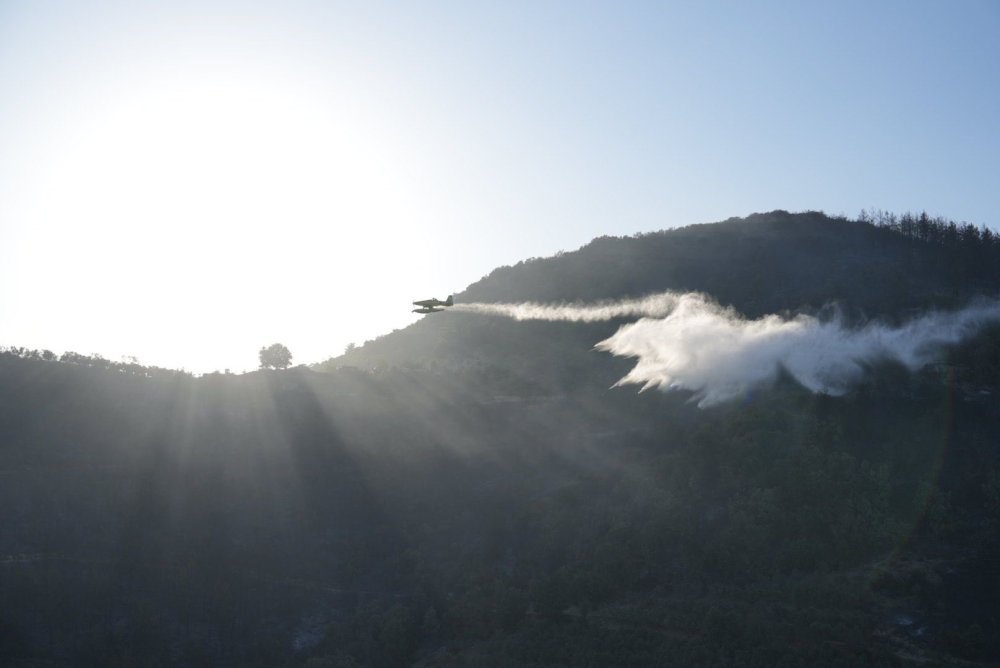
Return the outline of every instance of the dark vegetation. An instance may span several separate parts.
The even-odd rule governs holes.
[[[287,347],[280,343],[276,343],[269,346],[261,348],[258,355],[261,369],[286,369],[291,365],[292,355]]]
[[[812,395],[787,379],[742,401],[700,411],[678,395],[609,388],[630,366],[590,349],[619,324],[526,323],[456,314],[435,316],[310,369],[200,376],[13,348],[0,353],[0,664],[18,666],[824,666],[993,665],[1000,660],[1000,329],[989,330],[916,375],[886,363],[844,398]],[[460,301],[585,300],[634,296],[667,289],[704,291],[750,316],[839,305],[853,318],[905,319],[917,309],[956,306],[1000,288],[1000,243],[986,231],[919,216],[868,215],[859,221],[777,212],[625,239],[600,238],[579,251],[497,270],[455,298]]]

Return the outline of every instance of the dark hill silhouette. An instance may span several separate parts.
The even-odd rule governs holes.
[[[799,213],[773,212],[625,238],[602,237],[575,251],[498,268],[454,297],[459,302],[563,302],[608,300],[642,296],[667,290],[703,292],[750,318],[772,313],[814,312],[837,304],[849,317],[899,320],[925,308],[954,308],[975,296],[1000,294],[1000,241],[987,230],[931,219],[925,215],[897,217],[882,213],[855,221],[814,212]],[[320,371],[350,365],[368,369],[388,365],[419,365],[431,360],[450,366],[472,363],[503,368],[520,377],[533,377],[547,386],[560,385],[587,368],[587,378],[610,385],[628,365],[601,359],[591,351],[593,344],[611,334],[621,322],[588,324],[514,323],[495,318],[465,314],[427,317],[407,328],[376,339],[316,366]]]
[[[995,244],[986,249],[952,246],[909,237],[886,225],[830,217],[816,212],[794,214],[778,211],[737,219],[624,238],[602,237],[574,252],[496,270],[458,297],[471,301],[548,301],[619,298],[664,290],[705,292],[751,317],[841,300],[872,313],[890,313],[981,290],[995,290],[1000,274],[994,263],[999,249]],[[973,262],[954,262],[960,256]]]
[[[769,390],[702,412],[680,395],[607,388],[629,364],[590,349],[619,323],[566,324],[441,313],[319,366],[202,377],[88,357],[15,349],[0,350],[0,664],[14,666],[556,666],[995,665],[1000,656],[1000,584],[994,564],[1000,541],[1000,330],[988,331],[950,353],[946,364],[912,374],[890,363],[871,367],[862,383],[843,397],[814,396],[786,377]],[[774,212],[741,219],[624,239],[600,239],[573,253],[497,270],[456,297],[458,301],[568,301],[635,296],[666,289],[706,291],[748,315],[821,307],[834,300],[856,315],[903,318],[914,308],[953,305],[997,290],[997,247],[991,235],[919,216],[856,221]]]

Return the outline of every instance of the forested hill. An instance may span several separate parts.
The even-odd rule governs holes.
[[[1000,333],[996,326],[941,354],[943,363],[912,372],[892,363],[872,364],[842,397],[812,393],[783,374],[770,386],[709,409],[698,409],[685,394],[608,389],[632,363],[592,349],[622,323],[522,322],[467,313],[438,314],[314,368],[193,376],[164,369],[19,348],[0,350],[0,665],[19,668],[97,666],[339,667],[788,666],[991,666],[1000,663]],[[839,304],[850,316],[904,319],[926,306],[951,307],[1000,288],[997,240],[989,232],[918,216],[850,221],[813,214],[772,213],[632,238],[600,239],[575,252],[497,270],[456,297],[458,301],[591,301],[673,290],[700,290],[749,316]]]
[[[703,292],[750,318],[772,313],[815,312],[829,305],[837,305],[848,317],[899,320],[927,307],[952,308],[974,296],[1000,294],[1000,239],[991,230],[922,215],[864,212],[857,221],[815,212],[793,213],[778,211],[629,237],[600,237],[578,250],[497,269],[456,295],[456,302],[583,302],[636,297],[667,290]],[[561,367],[596,363],[589,351],[594,343],[615,330],[620,322],[568,326],[548,323],[510,323],[464,314],[460,317],[433,316],[353,349],[316,367],[328,370],[347,365],[369,368],[399,364],[469,362],[546,368],[556,354]]]
[[[813,212],[795,214],[777,211],[625,238],[602,237],[574,252],[497,269],[458,296],[467,301],[546,301],[611,299],[663,290],[703,291],[751,316],[807,306],[818,306],[836,299],[876,313],[896,312],[977,291],[995,289],[1000,279],[1000,240],[987,231],[985,240],[980,229],[921,216],[904,216],[902,220],[883,215],[876,221],[852,221]]]

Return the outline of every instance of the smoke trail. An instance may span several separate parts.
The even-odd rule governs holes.
[[[518,320],[535,320],[589,322],[605,321],[625,317],[662,317],[671,313],[685,295],[679,293],[665,292],[638,299],[590,304],[542,304],[529,302],[517,304],[505,303],[478,303],[456,304],[448,310],[452,311],[476,313],[509,317]]]
[[[782,368],[812,392],[841,395],[862,377],[865,363],[882,359],[897,360],[912,371],[932,361],[939,347],[960,342],[991,321],[1000,321],[1000,302],[982,302],[953,313],[931,312],[896,328],[877,323],[858,329],[849,329],[836,319],[825,323],[807,315],[788,320],[773,315],[750,321],[697,295],[684,295],[673,312],[661,319],[646,318],[622,327],[612,336],[595,346],[616,355],[637,358],[636,366],[616,384],[642,384],[642,391],[651,387],[692,390],[701,408],[736,398],[752,387],[773,382]]]
[[[456,305],[450,311],[490,314],[525,320],[595,322],[630,316],[641,317],[638,321],[622,326],[614,335],[594,346],[598,349],[637,360],[634,368],[615,385],[634,384],[665,390],[690,390],[701,408],[734,399],[753,387],[772,383],[783,368],[811,392],[841,395],[860,379],[867,364],[877,360],[897,360],[912,371],[932,361],[940,347],[955,344],[975,334],[983,325],[1000,320],[1000,301],[980,301],[954,313],[930,312],[895,328],[877,322],[861,328],[850,329],[839,319],[824,321],[803,314],[790,320],[774,315],[748,321],[733,310],[721,307],[702,294],[665,292],[641,299],[593,304],[498,304],[476,303]]]

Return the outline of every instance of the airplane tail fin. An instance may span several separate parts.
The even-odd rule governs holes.
[[[453,295],[449,295],[445,302],[446,306],[452,306],[454,302],[453,301]]]

